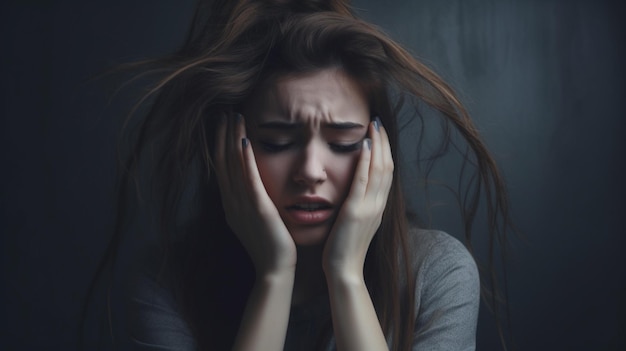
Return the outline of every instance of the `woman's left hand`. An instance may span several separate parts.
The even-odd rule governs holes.
[[[349,193],[332,228],[324,249],[322,264],[326,275],[349,275],[362,278],[365,258],[370,244],[382,220],[392,182],[394,166],[388,135],[377,117],[369,126],[370,139],[365,140]]]

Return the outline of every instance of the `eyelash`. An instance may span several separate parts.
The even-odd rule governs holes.
[[[265,142],[261,141],[259,143],[264,151],[271,153],[276,153],[287,150],[289,148],[294,144],[292,143],[282,144],[278,144],[269,142]]]
[[[294,143],[279,144],[268,142],[259,141],[259,143],[263,149],[267,152],[272,153],[276,153],[288,150],[296,144]],[[360,149],[361,142],[350,144],[329,144],[332,151],[338,153],[349,153]]]
[[[356,142],[358,143],[348,144],[330,144],[331,149],[336,152],[341,153],[349,153],[358,150],[359,148],[360,150],[361,142]]]

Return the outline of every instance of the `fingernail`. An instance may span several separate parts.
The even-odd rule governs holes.
[[[380,125],[382,124],[380,118],[377,116],[376,115],[374,122],[374,126],[376,131],[379,131],[380,129]]]
[[[249,140],[246,138],[242,138],[242,147],[245,148],[249,145]]]
[[[243,115],[240,113],[236,113],[236,121],[239,122],[243,121]]]
[[[366,147],[367,145],[368,150],[371,150],[371,146],[372,140],[370,138],[366,138],[365,141]]]

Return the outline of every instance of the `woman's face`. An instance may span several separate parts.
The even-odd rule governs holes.
[[[357,84],[340,69],[325,69],[314,73],[281,77],[272,84],[267,85],[254,95],[243,111],[246,122],[247,136],[251,140],[259,172],[265,187],[297,245],[313,245],[323,243],[328,234],[349,191],[370,119],[370,113],[365,95]]]

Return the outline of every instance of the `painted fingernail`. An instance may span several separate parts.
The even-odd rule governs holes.
[[[239,122],[243,121],[243,115],[240,113],[236,113],[236,121]]]
[[[377,115],[374,120],[374,126],[376,131],[379,131],[380,129],[380,125],[382,124],[380,119]]]
[[[366,147],[367,145],[368,150],[371,150],[371,146],[372,140],[370,138],[366,138],[365,141]]]
[[[242,138],[242,147],[245,148],[249,145],[249,140],[246,138]]]

